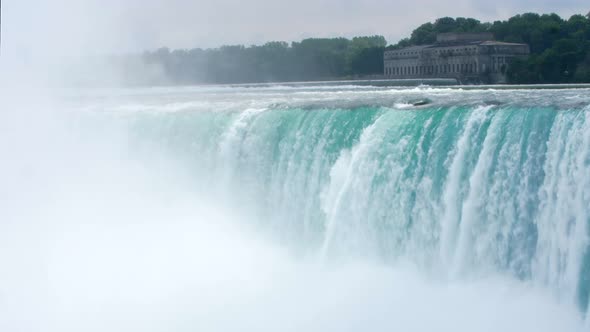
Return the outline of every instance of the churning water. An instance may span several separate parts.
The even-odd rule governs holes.
[[[70,91],[40,121],[29,112],[5,121],[3,184],[0,194],[3,200],[1,245],[0,326],[1,331],[576,331],[587,331],[590,291],[590,91],[586,89],[542,90],[472,90],[423,88],[405,89],[341,86],[225,87]],[[428,101],[427,105],[411,106],[417,101]]]

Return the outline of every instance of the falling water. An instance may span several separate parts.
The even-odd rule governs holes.
[[[322,298],[338,298],[359,279],[378,286],[356,294],[361,305],[393,307],[403,316],[421,305],[406,308],[388,302],[397,296],[419,298],[432,291],[434,303],[444,307],[455,294],[465,310],[483,297],[481,312],[522,309],[522,316],[497,318],[504,323],[488,323],[490,329],[509,328],[520,331],[552,327],[535,324],[534,312],[554,312],[554,304],[569,314],[544,318],[569,323],[564,329],[579,329],[589,309],[590,290],[590,97],[589,90],[512,90],[402,89],[359,87],[305,87],[193,88],[77,92],[64,97],[64,130],[89,161],[77,161],[76,179],[83,181],[89,176],[102,175],[104,180],[68,185],[72,174],[67,174],[65,187],[50,183],[49,189],[79,200],[72,192],[101,189],[89,208],[107,212],[76,236],[83,239],[121,225],[100,226],[101,219],[118,220],[124,210],[125,227],[118,230],[140,249],[159,258],[136,267],[143,272],[151,264],[173,272],[184,273],[201,281],[199,265],[186,271],[167,259],[169,254],[190,263],[192,250],[208,263],[211,287],[227,287],[223,280],[236,287],[205,299],[219,301],[208,309],[217,330],[231,329],[231,325],[219,323],[229,314],[221,307],[231,304],[235,319],[258,329],[277,327],[269,317],[268,325],[251,323],[284,299],[295,309],[306,305],[310,289],[319,294],[317,314],[304,310],[298,319],[287,315],[290,328],[300,327],[329,331],[338,326],[351,330],[363,330],[363,320],[384,322],[385,312],[368,313],[349,303],[323,302]],[[442,314],[425,304],[423,315],[449,318],[448,328],[485,330],[479,324],[452,320],[450,309],[442,308]],[[191,319],[190,309],[203,290],[199,289],[180,306],[186,328],[207,320],[199,312]],[[138,209],[148,202],[149,208],[140,215],[154,231],[133,241]],[[169,231],[161,236],[172,242],[186,230],[178,244],[164,246],[161,252],[146,249],[163,227]],[[266,299],[256,310],[242,283],[233,285],[233,277],[267,285],[253,287],[254,297]],[[335,324],[337,308],[360,319],[348,325]],[[219,276],[210,252],[230,250],[220,258],[225,271]],[[126,162],[102,164],[94,172],[78,174],[82,170],[108,158],[122,159]],[[493,291],[520,289],[513,298],[495,299]],[[264,242],[262,249],[240,254],[230,248],[253,248]],[[357,276],[357,264],[370,267],[371,275]],[[281,273],[297,275],[309,286],[301,286]],[[339,279],[336,293],[323,293],[329,284]],[[409,322],[405,329],[428,330],[428,326]],[[413,107],[411,100],[431,100],[427,106]],[[236,229],[245,243],[229,235]],[[402,292],[406,282],[416,294]],[[259,274],[242,275],[250,267],[254,268]],[[91,259],[110,257],[95,251]],[[446,295],[443,284],[457,289]],[[166,274],[157,280],[178,280]],[[238,271],[233,269],[234,258],[240,261]],[[278,254],[260,259],[261,252]],[[377,302],[362,297],[372,293]],[[113,250],[123,244],[114,239]],[[132,195],[120,194],[133,187]],[[306,320],[318,316],[316,324]],[[130,198],[135,205],[124,207]],[[522,308],[538,302],[539,307]],[[205,207],[209,217],[201,218]],[[297,265],[283,265],[287,259]],[[354,267],[339,270],[341,264]]]

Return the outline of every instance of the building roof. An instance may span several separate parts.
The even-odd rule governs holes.
[[[489,32],[477,32],[473,33],[465,32],[451,32],[449,33],[441,33],[437,34],[436,39],[436,43],[457,42],[484,41],[490,40],[494,40],[493,34]]]
[[[432,45],[417,45],[415,46],[411,46],[403,48],[391,50],[386,51],[386,53],[394,52],[411,53],[415,52],[419,52],[425,48],[430,46]]]
[[[476,46],[480,45],[485,46],[526,46],[526,44],[504,42],[491,40],[482,40],[474,41],[456,40],[458,41],[438,42],[434,44],[413,46],[387,51],[390,52],[408,53],[419,52],[423,50],[423,49],[427,49],[449,47],[472,46]]]
[[[512,43],[496,41],[485,41],[479,44],[482,45],[488,45],[492,46],[496,45],[513,46],[517,46],[526,45],[528,44],[518,43]]]

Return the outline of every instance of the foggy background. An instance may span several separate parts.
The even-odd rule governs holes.
[[[378,0],[310,0],[288,1],[254,0],[246,2],[237,0],[201,1],[179,0],[19,0],[2,2],[4,53],[15,53],[20,57],[40,54],[64,54],[68,55],[135,52],[166,46],[170,48],[216,47],[227,44],[261,44],[268,41],[278,40],[290,42],[312,37],[348,37],[379,34],[385,36],[390,44],[409,35],[412,30],[421,24],[443,16],[458,17],[472,17],[482,21],[504,20],[516,14],[527,12],[547,13],[554,12],[565,18],[577,13],[586,14],[590,9],[587,0],[501,0],[492,2],[485,0],[457,0],[452,2],[435,0],[400,1]]]
[[[563,16],[585,11],[586,1],[497,1],[492,8],[485,2],[454,1],[453,5],[435,0],[406,2],[378,1],[254,1],[110,0],[5,0],[2,4],[2,54],[0,62],[0,210],[0,332],[117,331],[234,331],[248,327],[251,331],[352,330],[388,330],[395,324],[405,330],[455,330],[460,321],[464,330],[521,331],[540,325],[545,331],[572,330],[580,323],[577,314],[552,302],[550,294],[499,278],[452,286],[420,278],[412,268],[397,272],[370,265],[319,266],[313,262],[300,262],[246,230],[234,227],[242,221],[227,207],[215,207],[204,194],[195,189],[184,168],[151,146],[144,146],[145,155],[134,150],[124,122],[102,124],[92,114],[80,119],[57,101],[45,76],[58,72],[77,56],[133,52],[165,46],[172,48],[209,47],[235,43],[249,44],[275,40],[295,41],[303,38],[383,34],[392,44],[422,23],[443,16],[472,16],[481,20],[504,19],[520,11],[555,12]],[[88,66],[88,75],[101,75],[101,66]],[[433,314],[424,320],[424,312]]]

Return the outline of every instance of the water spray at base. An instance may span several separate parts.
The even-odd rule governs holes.
[[[27,116],[4,116],[1,146],[6,162],[1,166],[0,255],[0,313],[0,331],[254,331],[399,330],[424,331],[584,331],[590,286],[585,274],[589,267],[588,233],[590,173],[590,99],[573,90],[534,92],[495,92],[506,104],[489,106],[480,102],[489,92],[423,88],[405,90],[338,88],[317,90],[312,87],[278,89],[272,88],[226,88],[84,91],[66,97],[39,122]],[[427,97],[434,102],[424,109],[395,108],[401,101]],[[577,104],[554,105],[555,94]]]

